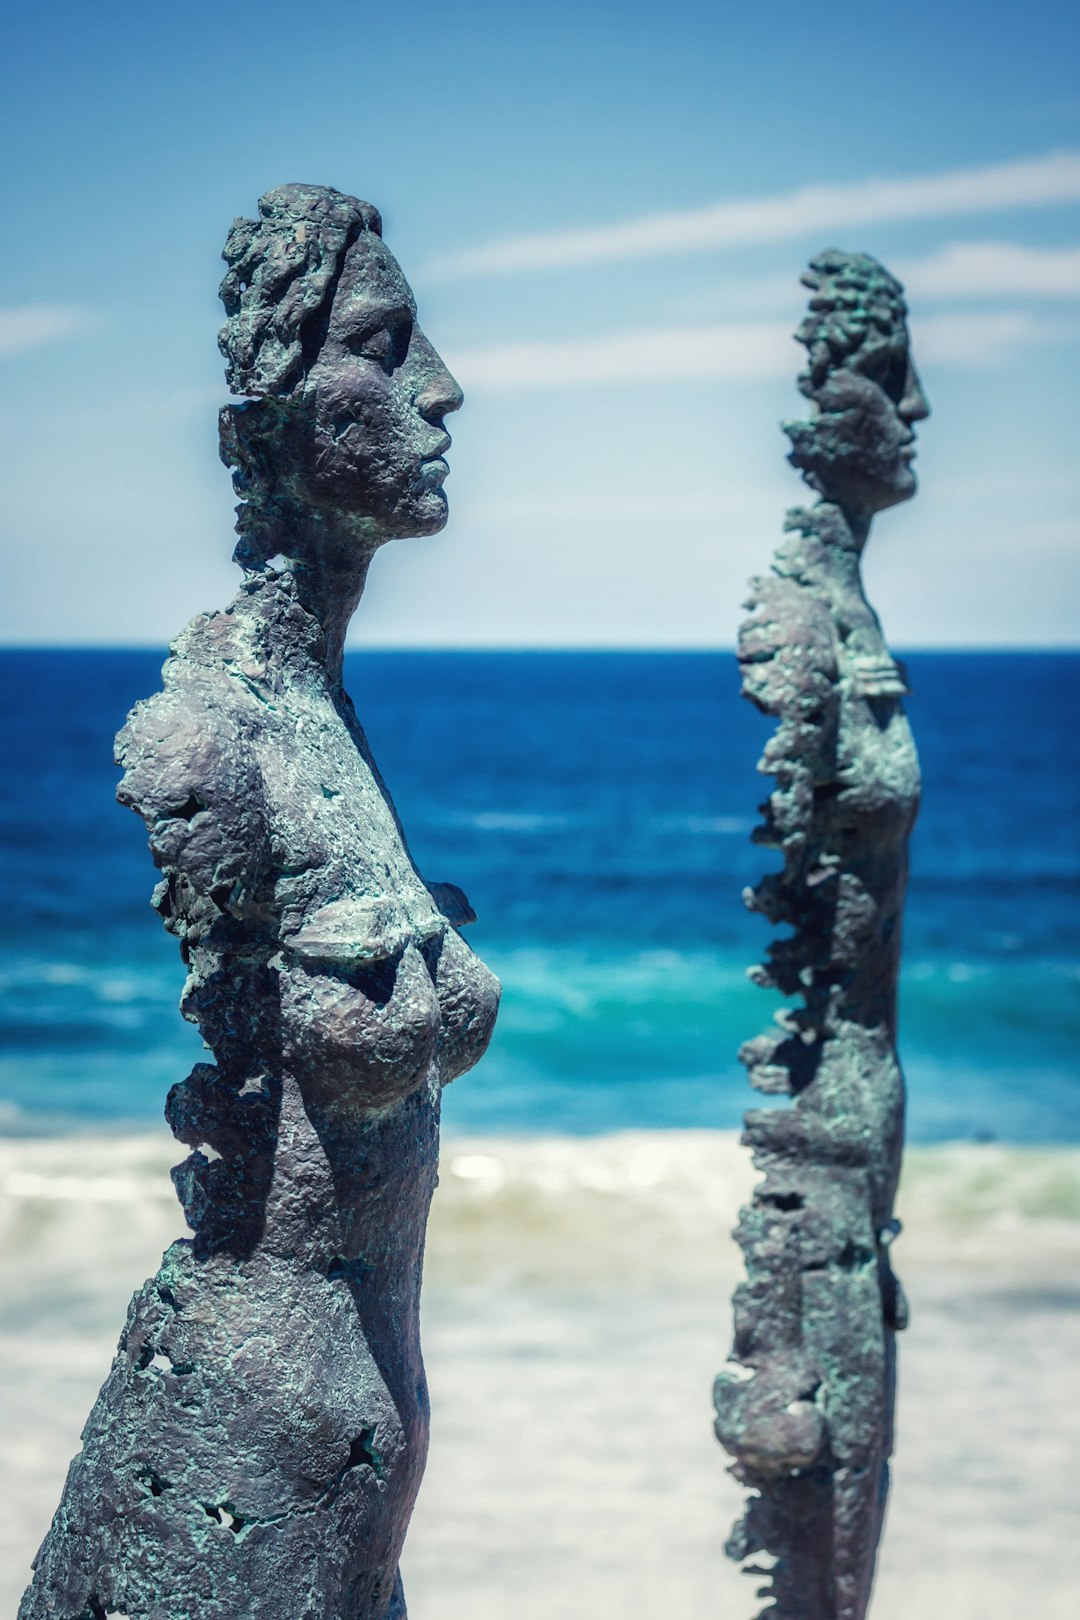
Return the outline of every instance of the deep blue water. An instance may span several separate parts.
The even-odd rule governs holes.
[[[426,876],[461,883],[481,916],[471,940],[505,981],[503,1012],[488,1058],[447,1093],[447,1125],[462,1131],[601,1131],[633,1126],[734,1125],[752,1097],[733,1052],[768,1021],[775,1003],[744,980],[770,934],[738,898],[770,858],[746,840],[767,783],[753,769],[769,725],[740,698],[732,654],[379,652],[349,655],[347,683]],[[900,1040],[911,1091],[910,1130],[915,1139],[992,1134],[1011,1141],[1080,1140],[1080,725],[1080,654],[919,653],[907,658],[915,694],[908,705],[923,764],[925,803],[914,843]],[[0,1128],[17,1132],[157,1119],[167,1087],[202,1055],[198,1035],[175,1011],[183,975],[174,945],[147,906],[154,875],[139,820],[113,803],[112,737],[132,702],[158,688],[161,655],[136,650],[0,652],[0,841]]]

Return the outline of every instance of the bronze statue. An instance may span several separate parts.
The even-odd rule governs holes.
[[[260,199],[258,221],[237,220],[227,239],[222,346],[236,402],[221,411],[222,458],[234,469],[243,584],[229,608],[197,616],[174,643],[160,694],[136,706],[118,740],[122,801],[142,815],[162,878],[153,900],[190,970],[182,1004],[214,1055],[168,1095],[167,1119],[192,1153],[173,1175],[194,1238],[176,1242],[132,1301],[116,1359],[92,1413],[20,1613],[22,1619],[239,1620],[402,1620],[406,1612],[397,1563],[427,1454],[428,1407],[417,1325],[424,1232],[437,1170],[440,1088],[477,1062],[493,1030],[499,986],[458,934],[474,918],[460,889],[421,878],[342,681],[342,645],[374,552],[388,539],[438,532],[446,522],[446,416],[461,405],[462,393],[416,322],[415,302],[370,205],[321,186],[283,185]]]
[[[816,507],[789,512],[771,576],[756,580],[738,645],[744,694],[779,723],[759,767],[777,779],[754,839],[781,852],[784,865],[746,894],[747,905],[794,932],[772,944],[755,982],[802,1001],[778,1016],[779,1029],[749,1041],[740,1053],[758,1090],[791,1097],[790,1105],[748,1112],[744,1137],[763,1176],[737,1230],[748,1276],[735,1292],[735,1347],[716,1384],[717,1435],[736,1460],[734,1472],[753,1494],[727,1548],[737,1560],[767,1554],[750,1572],[766,1576],[771,1620],[859,1620],[866,1612],[886,1495],[894,1403],[894,1333],[905,1325],[906,1305],[889,1260],[903,1131],[904,1087],[896,1049],[896,993],[908,844],[919,800],[919,765],[901,701],[907,687],[863,591],[860,561],[874,514],[915,494],[913,425],[929,413],[911,358],[902,287],[873,258],[830,250],[811,261],[810,310],[797,335],[810,357],[799,387],[816,409],[811,420],[785,424],[793,463],[821,498]]]

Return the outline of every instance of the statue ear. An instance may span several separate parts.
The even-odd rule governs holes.
[[[814,462],[813,449],[817,431],[815,420],[797,419],[781,423],[782,430],[790,440],[792,447],[788,455],[788,460],[802,475],[806,483],[818,493],[822,493],[821,483],[813,470]]]
[[[278,402],[263,398],[227,404],[219,410],[219,455],[224,464],[232,469],[234,486],[238,494],[246,498],[250,489],[266,482],[269,476],[269,461],[266,451],[278,422],[266,420],[270,416],[277,417],[278,413],[267,409]]]
[[[240,538],[234,552],[234,561],[247,572],[260,571],[280,549],[281,507],[275,470],[280,460],[279,447],[288,412],[287,401],[271,396],[224,405],[219,412],[219,455],[232,472],[234,491],[241,501],[236,510],[236,528]]]

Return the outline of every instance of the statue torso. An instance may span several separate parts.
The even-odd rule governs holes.
[[[185,1005],[225,1064],[231,1039],[216,1017],[220,974],[251,980],[250,1007],[263,998],[277,1025],[253,1042],[247,1027],[241,1045],[271,1058],[274,1045],[313,1101],[330,1108],[340,1123],[385,1109],[425,1085],[445,1083],[477,1062],[490,1037],[498,1001],[498,982],[467,946],[454,925],[472,918],[463,894],[448,884],[427,885],[419,874],[350,702],[317,662],[318,629],[295,603],[285,581],[241,594],[226,613],[201,616],[181,635],[165,672],[165,691],[137,708],[124,735],[125,795],[158,831],[159,862],[181,873],[171,884],[169,925],[183,937],[193,973]],[[160,735],[170,731],[177,711],[185,717],[163,774]],[[276,978],[276,994],[266,997],[266,974]],[[183,816],[170,813],[182,797]]]

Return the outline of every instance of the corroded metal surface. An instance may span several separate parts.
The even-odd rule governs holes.
[[[113,1367],[92,1412],[20,1614],[22,1619],[239,1620],[379,1620],[406,1615],[397,1562],[426,1457],[428,1412],[417,1325],[423,1242],[437,1165],[440,1088],[478,1060],[492,1031],[499,987],[458,933],[473,916],[460,889],[421,879],[341,679],[342,644],[374,551],[389,538],[437,532],[446,520],[444,417],[462,403],[458,387],[416,324],[412,294],[384,242],[375,209],[324,187],[284,186],[261,199],[259,221],[237,221],[226,246],[224,350],[232,389],[247,399],[222,410],[222,455],[234,469],[244,584],[227,610],[198,616],[175,641],[160,693],[135,708],[118,740],[122,801],[142,816],[162,879],[153,900],[190,970],[181,1005],[213,1052],[167,1099],[168,1122],[192,1152],[173,1175],[194,1238],[171,1245],[157,1274],[134,1295]]]
[[[894,1341],[907,1310],[889,1259],[903,1130],[904,1087],[896,1050],[896,992],[908,843],[920,796],[918,762],[901,701],[907,688],[862,588],[860,561],[874,514],[913,495],[913,424],[929,413],[911,359],[901,286],[872,258],[830,251],[812,261],[810,313],[797,334],[810,356],[799,387],[817,409],[811,420],[786,424],[793,463],[822,498],[814,508],[790,511],[770,575],[755,580],[738,646],[744,694],[779,723],[758,768],[776,779],[755,840],[781,853],[783,865],[746,894],[747,905],[792,932],[773,943],[755,981],[800,1001],[740,1052],[754,1086],[791,1102],[747,1113],[744,1137],[763,1176],[736,1229],[748,1275],[735,1292],[735,1346],[716,1383],[717,1432],[751,1498],[727,1550],[765,1580],[772,1620],[856,1620],[866,1612],[886,1495],[894,1408]]]

